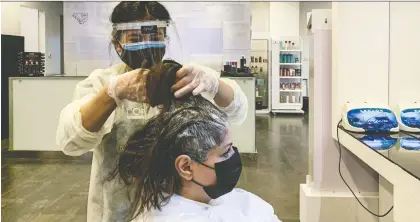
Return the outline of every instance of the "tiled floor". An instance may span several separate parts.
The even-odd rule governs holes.
[[[57,161],[42,164],[38,161],[18,161],[10,159],[3,159],[2,172],[2,211],[1,220],[7,222],[22,221],[45,221],[49,222],[60,221],[86,221],[86,210],[90,171],[90,165],[82,163]],[[244,169],[238,186],[258,195],[265,200],[272,204],[279,218],[284,222],[297,222],[299,217],[299,184],[304,182],[308,167],[307,157],[308,153],[308,121],[304,117],[296,116],[289,116],[274,117],[268,116],[256,116],[256,145],[259,153],[256,159],[244,157]]]

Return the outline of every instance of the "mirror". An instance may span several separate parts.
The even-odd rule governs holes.
[[[390,2],[390,32],[389,39],[390,43],[389,54],[389,107],[395,109],[397,116],[403,116],[400,126],[400,131],[420,131],[419,127],[420,121],[420,89],[419,85],[420,81],[419,61],[420,53],[420,30],[418,30],[420,18],[420,2]],[[406,110],[412,108],[418,108],[406,114]],[[409,119],[406,120],[416,124],[411,124],[404,120],[405,116]],[[406,127],[407,124],[413,127]]]

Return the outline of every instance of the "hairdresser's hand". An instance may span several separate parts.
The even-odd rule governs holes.
[[[135,102],[147,102],[146,92],[146,88],[145,86],[147,75],[149,71],[148,69],[136,69],[123,74],[111,77],[110,80],[108,90],[108,95],[114,99],[119,106],[120,101],[126,99],[124,100],[129,100]]]
[[[195,95],[202,94],[200,93],[206,92],[210,94],[213,98],[218,91],[219,83],[218,73],[214,70],[210,68],[200,65],[191,63],[183,66],[176,74],[177,79],[177,83],[172,87],[175,92],[175,97],[179,98],[191,92]]]

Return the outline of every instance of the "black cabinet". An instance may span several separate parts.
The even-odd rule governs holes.
[[[18,57],[18,52],[24,52],[24,37],[20,36],[5,35],[1,35],[1,83],[2,87],[1,98],[1,107],[2,105],[1,114],[1,139],[8,139],[9,137],[9,77],[15,77],[19,76],[17,63]]]

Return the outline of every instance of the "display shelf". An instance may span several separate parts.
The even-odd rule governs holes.
[[[270,110],[266,109],[262,110],[256,110],[256,114],[269,114],[270,112]]]
[[[280,106],[295,106],[304,105],[302,103],[280,103]]]
[[[256,78],[255,86],[257,90],[255,94],[256,101],[258,101],[258,108],[256,104],[256,110],[260,113],[269,113],[271,108],[271,77],[272,79],[271,70],[271,38],[268,36],[258,36],[260,37],[253,36],[251,43],[251,47],[250,56],[255,58],[249,58],[250,62],[248,63],[251,71]]]
[[[301,88],[300,90],[292,90],[288,89],[284,90],[281,89],[278,91],[283,92],[302,92]]]
[[[292,109],[288,110],[289,109],[272,109],[272,113],[293,113],[300,114],[304,114],[304,111],[299,109],[300,110],[295,109],[297,110]]]
[[[298,76],[280,76],[281,79],[302,79],[302,77]]]
[[[302,65],[302,63],[280,63],[280,65]]]
[[[298,49],[293,49],[289,50],[281,49],[280,52],[302,52],[302,50]]]
[[[301,88],[292,89],[291,87],[286,89],[286,88],[281,87],[282,83],[291,84],[298,84],[302,87],[302,76],[280,76],[280,73],[283,73],[284,69],[293,69],[297,72],[297,70],[302,70],[302,52],[301,37],[297,36],[292,37],[281,37],[278,39],[272,39],[272,58],[278,58],[277,62],[271,63],[272,77],[271,85],[272,85],[271,109],[272,113],[305,113],[302,111],[303,103],[302,105],[303,97],[303,89]],[[286,41],[291,41],[296,44],[292,49],[283,47],[281,43]],[[294,102],[300,102],[298,103],[290,103],[292,100],[281,100],[282,97],[287,95],[292,96],[296,99]],[[283,104],[279,101],[285,102]],[[290,80],[284,80],[286,79],[292,79]],[[292,70],[289,71],[292,73]]]

